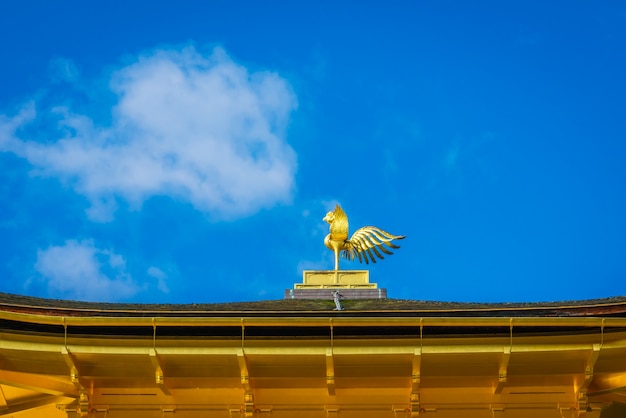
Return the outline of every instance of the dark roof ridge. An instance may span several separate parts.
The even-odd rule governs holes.
[[[93,302],[53,299],[4,293],[0,293],[0,310],[33,312],[42,311],[51,315],[74,312],[79,315],[103,313],[111,314],[116,313],[143,314],[156,313],[185,313],[189,314],[207,312],[280,312],[331,311],[335,307],[332,300],[287,299],[246,302],[166,304]],[[626,314],[626,296],[614,296],[609,298],[547,302],[504,302],[496,303],[427,301],[422,300],[378,299],[345,300],[341,303],[350,311],[390,312],[463,313],[493,313],[522,312],[527,315],[533,312],[540,316],[568,315],[585,316],[599,314]]]

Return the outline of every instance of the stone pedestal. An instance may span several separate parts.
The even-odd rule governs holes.
[[[382,299],[386,298],[386,289],[379,289],[376,283],[369,283],[369,270],[324,270],[322,271],[303,271],[303,283],[295,283],[293,289],[287,289],[285,292],[285,299],[333,299],[333,291],[338,291],[345,299]]]

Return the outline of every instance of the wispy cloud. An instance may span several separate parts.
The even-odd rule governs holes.
[[[36,104],[28,104],[15,117],[0,116],[0,151],[12,152],[28,160],[37,174],[58,177],[90,201],[89,218],[98,221],[111,221],[119,201],[124,201],[137,209],[150,196],[165,195],[191,203],[197,209],[218,218],[234,219],[291,199],[297,160],[294,152],[284,139],[289,115],[296,106],[296,99],[287,82],[276,74],[269,72],[251,72],[234,62],[220,49],[206,56],[188,47],[180,50],[159,50],[141,57],[111,75],[110,87],[116,98],[115,103],[108,113],[113,116],[107,124],[98,124],[97,116],[75,112],[69,105],[36,110]]]
[[[169,293],[169,288],[166,281],[167,277],[167,274],[157,267],[152,266],[147,269],[147,274],[157,280],[157,289],[163,293]]]
[[[65,58],[57,58],[50,61],[49,67],[51,74],[51,78],[53,82],[66,82],[71,83],[75,82],[79,79],[80,73],[79,69],[76,66],[73,61]]]
[[[125,259],[120,255],[108,250],[103,250],[95,247],[93,242],[88,240],[84,241],[68,240],[63,245],[50,247],[44,250],[39,249],[35,268],[47,284],[50,296],[90,301],[117,301],[127,299],[138,293],[142,289],[132,278],[126,269]]]

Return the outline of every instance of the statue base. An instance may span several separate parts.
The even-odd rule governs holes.
[[[369,270],[337,270],[309,271],[305,270],[303,273],[303,283],[294,283],[294,289],[287,289],[285,292],[285,299],[333,299],[333,291],[338,291],[346,299],[386,299],[386,289],[379,289],[376,283],[369,283]]]
[[[309,271],[305,270],[303,273],[303,283],[298,283],[294,284],[294,289],[344,289],[348,288],[371,289],[377,289],[377,283],[369,283],[369,270],[355,270]]]

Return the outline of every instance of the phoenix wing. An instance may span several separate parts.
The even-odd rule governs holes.
[[[387,247],[394,249],[401,248],[391,242],[394,240],[404,239],[406,237],[393,235],[379,228],[372,226],[367,226],[357,230],[349,240],[343,253],[343,257],[349,260],[356,258],[361,262],[368,264],[370,260],[376,264],[376,257],[384,259],[383,253],[389,255],[394,254]]]

